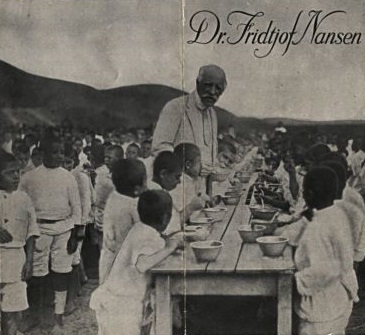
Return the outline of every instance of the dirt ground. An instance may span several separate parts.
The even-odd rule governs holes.
[[[224,298],[231,299],[228,303],[222,304],[222,298],[215,298],[207,302],[198,298],[194,298],[198,300],[192,302],[193,306],[200,305],[200,311],[193,311],[195,310],[188,311],[188,321],[187,335],[200,335],[204,334],[215,335],[221,334],[228,335],[264,335],[275,334],[275,325],[276,321],[275,316],[275,301],[268,299],[259,302],[256,298],[242,302],[234,298]],[[98,281],[95,275],[95,269],[91,269],[91,278],[82,288],[81,294],[77,299],[77,305],[78,309],[72,314],[66,317],[63,334],[68,335],[97,335],[97,324],[94,312],[89,307],[89,301],[91,293],[98,286]],[[354,306],[353,311],[347,331],[347,335],[365,335],[365,275],[359,278],[360,290],[360,302]],[[52,307],[47,307],[47,319],[48,327],[42,330],[37,328],[25,333],[27,335],[49,335],[53,321],[52,318]],[[250,311],[255,310],[258,306],[258,313],[255,315],[250,315]],[[241,316],[246,314],[246,317]]]

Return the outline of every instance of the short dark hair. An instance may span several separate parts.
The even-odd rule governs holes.
[[[330,152],[320,157],[320,161],[333,161],[337,162],[342,165],[345,169],[347,172],[348,168],[348,164],[346,159],[344,156],[337,152]]]
[[[124,157],[124,150],[121,146],[117,145],[113,145],[113,144],[107,147],[105,147],[105,151],[115,151],[120,157]]]
[[[6,169],[8,164],[11,163],[17,162],[17,160],[15,156],[9,153],[5,152],[0,154],[0,172]]]
[[[192,161],[197,157],[201,155],[200,149],[195,144],[191,143],[180,143],[179,145],[175,147],[174,152],[179,158],[181,162]]]
[[[333,200],[337,198],[338,192],[338,179],[336,173],[330,167],[324,166],[318,166],[313,168],[308,172],[304,178],[303,185],[303,189],[311,189],[315,195],[315,198],[319,201],[329,200]]]
[[[142,186],[146,176],[146,172],[145,165],[141,161],[137,160],[125,159],[117,160],[113,166],[112,179],[113,183],[118,193],[123,194],[129,194],[133,193],[135,186]]]
[[[329,147],[325,144],[321,143],[317,143],[317,144],[312,145],[307,151],[305,155],[305,159],[313,162],[317,164],[319,163],[323,156],[329,153],[330,153],[330,151]]]
[[[160,173],[162,170],[166,170],[170,173],[172,173],[178,171],[182,169],[182,164],[179,158],[175,153],[168,151],[163,151],[158,154],[158,155],[155,160],[153,166],[153,176],[155,177],[159,177]]]
[[[157,224],[161,224],[165,214],[171,213],[172,209],[172,199],[168,192],[161,190],[147,190],[141,194],[138,203],[138,211],[141,221],[145,224],[153,227]]]
[[[53,135],[48,135],[44,137],[43,137],[40,143],[40,148],[43,154],[49,152],[51,149],[52,151],[52,147],[56,142],[57,144],[59,143],[63,145],[59,138]]]
[[[233,154],[236,155],[236,147],[230,142],[224,140],[220,140],[219,142],[218,140],[218,151],[219,153],[224,151],[228,151]]]
[[[332,161],[328,160],[330,161],[322,161],[319,165],[328,167],[333,170],[336,174],[338,181],[338,191],[337,198],[340,199],[342,198],[342,194],[344,189],[346,185],[347,177],[347,171],[343,165],[336,161]]]
[[[100,144],[96,144],[98,145],[92,145],[90,151],[90,153],[93,157],[94,162],[99,165],[100,163],[100,165],[104,164],[105,154],[105,148]]]

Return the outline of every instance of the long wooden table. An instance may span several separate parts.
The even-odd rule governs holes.
[[[292,283],[294,268],[292,250],[288,245],[285,250],[282,258],[270,258],[264,257],[257,244],[243,243],[236,228],[242,224],[248,224],[250,219],[250,211],[245,202],[250,183],[247,187],[237,206],[228,206],[228,211],[223,221],[213,224],[209,239],[221,240],[224,245],[216,261],[199,263],[196,260],[192,250],[188,244],[183,253],[171,255],[163,262],[152,269],[156,285],[156,324],[155,335],[172,335],[172,319],[171,296],[178,295],[205,295],[250,296],[277,296],[277,335],[292,335]],[[255,179],[253,175],[251,182]]]

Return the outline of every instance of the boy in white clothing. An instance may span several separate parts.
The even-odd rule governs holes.
[[[38,226],[41,234],[36,243],[34,258],[34,272],[31,284],[36,292],[34,292],[35,302],[34,311],[40,316],[42,301],[42,290],[44,286],[44,278],[49,272],[50,263],[52,282],[55,294],[55,317],[56,321],[55,332],[63,325],[63,318],[66,301],[69,276],[72,270],[72,254],[76,251],[78,230],[83,229],[81,225],[81,209],[79,192],[75,178],[70,172],[61,167],[64,159],[64,148],[57,138],[51,137],[43,139],[41,146],[43,154],[43,165],[23,175],[18,189],[26,192],[32,200],[36,213]]]
[[[16,159],[10,154],[6,153],[0,157],[0,259],[0,299],[1,327],[3,335],[16,335],[20,320],[20,312],[26,310],[28,306],[26,288],[26,280],[31,278],[33,270],[33,259],[35,240],[39,235],[34,208],[27,194],[23,192],[17,191],[20,174],[20,166]]]
[[[139,335],[153,326],[148,321],[154,318],[144,312],[146,304],[151,306],[150,297],[151,276],[148,271],[154,266],[163,260],[178,248],[183,246],[183,239],[164,239],[160,233],[165,230],[171,216],[172,204],[171,198],[167,192],[161,190],[145,191],[140,197],[138,204],[138,212],[142,222],[138,222],[133,225],[124,241],[122,246],[116,257],[111,269],[103,284],[98,287],[91,296],[90,307],[95,310],[99,329],[98,335],[111,335],[118,334]]]
[[[200,174],[201,168],[201,158],[200,149],[195,144],[189,143],[181,143],[174,149],[174,153],[178,156],[182,163],[183,168],[182,181],[177,187],[170,192],[170,194],[173,200],[173,208],[179,213],[181,225],[184,223],[190,218],[193,213],[202,209],[210,199],[206,194],[202,195]]]
[[[115,258],[118,253],[123,242],[132,226],[139,221],[137,210],[137,203],[138,197],[146,188],[146,174],[144,164],[138,160],[133,160],[123,159],[116,162],[113,167],[112,178],[115,189],[108,198],[104,213],[103,233],[104,233],[102,249],[99,264],[99,280],[102,284],[108,275]]]
[[[345,329],[351,313],[353,302],[358,300],[357,293],[358,288],[355,274],[353,270],[353,253],[350,228],[342,223],[347,220],[344,214],[334,203],[338,191],[337,187],[338,183],[335,172],[327,167],[318,167],[310,170],[304,179],[303,188],[303,196],[309,209],[307,213],[307,219],[304,223],[297,245],[295,256],[295,262],[297,270],[295,277],[300,299],[296,305],[295,309],[300,318],[299,329],[299,335],[345,334]]]

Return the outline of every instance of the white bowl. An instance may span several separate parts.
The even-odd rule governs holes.
[[[258,243],[260,248],[265,256],[272,257],[278,257],[282,256],[283,253],[286,246],[289,241],[289,239],[284,237],[278,236],[263,236],[265,237],[260,237],[256,239],[257,244]]]
[[[226,214],[227,210],[227,208],[225,207],[221,207],[217,206],[219,207],[215,207],[203,209],[203,213],[207,216],[206,217],[213,219],[217,222],[222,221]]]
[[[206,241],[201,241],[189,243],[192,249],[198,262],[200,262],[215,261],[217,258],[224,244],[220,241],[213,240],[210,240]]]
[[[186,226],[184,229],[184,235],[185,239],[189,242],[200,241],[205,241],[207,238],[209,234],[208,230],[205,227],[201,226]]]
[[[214,171],[212,174],[212,181],[222,182],[226,180],[229,176],[231,173],[232,172],[228,169],[221,169]]]
[[[222,197],[221,197],[224,204],[227,205],[237,205],[239,203],[241,196],[224,196]]]
[[[252,205],[254,206],[249,206],[249,208],[254,219],[257,219],[266,220],[270,221],[278,210],[274,208],[270,207],[266,205],[263,207],[260,205]]]
[[[190,224],[195,225],[201,225],[212,224],[216,221],[212,218],[206,217],[200,217],[198,218],[193,218],[195,219],[190,218]]]
[[[248,243],[255,243],[257,238],[263,236],[264,232],[266,228],[265,226],[257,225],[253,226],[249,225],[242,225],[238,227],[238,231],[243,242]]]

